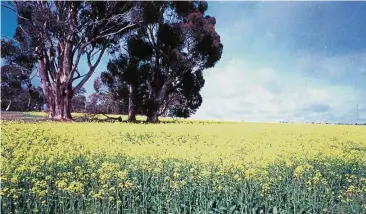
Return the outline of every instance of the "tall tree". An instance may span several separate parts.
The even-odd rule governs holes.
[[[22,85],[20,80],[19,82],[20,74],[17,72],[5,72],[4,70],[5,66],[2,66],[1,70],[1,100],[2,106],[6,111],[10,110],[11,106],[13,103],[15,98],[19,95],[22,90]]]
[[[86,108],[86,103],[87,99],[85,95],[86,91],[85,88],[81,88],[74,96],[72,99],[72,112],[85,112]]]
[[[220,37],[215,30],[216,21],[214,17],[203,16],[208,7],[207,2],[203,1],[177,2],[165,1],[163,2],[144,2],[143,7],[143,23],[130,38],[125,52],[129,56],[123,55],[116,61],[110,61],[114,65],[109,67],[108,71],[111,76],[120,76],[120,82],[124,82],[129,85],[132,81],[139,82],[137,79],[143,77],[144,82],[147,86],[147,96],[146,100],[147,118],[147,122],[158,122],[158,116],[164,114],[167,110],[171,114],[187,117],[195,112],[202,102],[202,98],[199,92],[204,84],[202,72],[206,69],[214,66],[217,61],[221,58],[223,47],[220,41]]]
[[[55,119],[71,120],[71,103],[72,98],[82,87],[89,79],[96,69],[101,59],[107,50],[112,50],[117,41],[127,32],[137,26],[139,19],[139,14],[135,6],[140,3],[132,2],[124,2],[120,1],[116,2],[101,2],[83,1],[79,2],[63,1],[53,1],[19,2],[15,1],[9,3],[6,7],[12,10],[18,14],[18,26],[14,38],[21,43],[28,42],[37,59],[38,69],[41,80],[42,87],[49,109],[49,117]],[[84,74],[79,73],[78,66],[82,57],[85,57],[89,68]]]
[[[152,49],[142,40],[135,36],[128,37],[127,43],[126,54],[122,54],[117,58],[110,60],[107,66],[107,71],[102,73],[101,78],[102,81],[114,95],[115,99],[120,100],[124,100],[124,103],[128,103],[128,121],[136,121],[136,113],[143,113],[145,109],[145,98],[147,94],[147,90],[145,70],[146,66],[138,62],[148,59],[152,53]]]
[[[37,87],[33,86],[32,81],[36,74],[36,59],[29,47],[19,44],[12,40],[1,39],[1,53],[2,57],[5,61],[4,65],[1,66],[1,88],[2,100],[8,101],[8,107],[4,110],[9,110],[14,100],[18,102],[22,101],[26,103],[26,108],[18,108],[25,105],[17,103],[18,109],[30,111],[32,108],[31,104],[35,102],[40,101],[40,97],[39,92]],[[25,99],[20,99],[20,95],[23,98],[28,97]]]
[[[113,94],[106,90],[100,79],[101,78],[96,78],[93,85],[94,87],[95,92],[90,95],[86,104],[86,112],[94,114],[124,114],[127,112],[127,108],[123,100],[114,99]]]

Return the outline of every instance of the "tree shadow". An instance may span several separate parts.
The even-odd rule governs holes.
[[[141,124],[175,124],[182,123],[182,121],[173,117],[171,120],[160,120],[155,123],[148,122],[145,120],[138,119],[131,121],[122,118],[122,116],[114,117],[104,114],[96,114],[86,113],[82,115],[78,116],[74,116],[73,120],[69,121],[70,120],[57,120],[48,118],[48,116],[34,115],[24,112],[6,113],[2,112],[1,119],[3,121],[14,121],[31,122],[29,123],[36,122],[49,122],[72,123],[74,122],[79,123],[86,123],[90,122],[103,123],[118,123]],[[193,123],[193,121],[185,121],[185,123]],[[100,118],[100,115],[102,115],[106,118]],[[197,123],[197,121],[194,122]]]
[[[81,117],[78,117],[74,118],[74,122],[88,122],[107,123],[116,123],[116,122],[120,123],[139,124],[172,124],[179,123],[179,120],[174,119],[172,120],[167,120],[159,121],[155,123],[148,122],[145,120],[141,120],[135,119],[137,120],[130,121],[126,119],[124,121],[121,116],[117,117],[113,117],[105,115],[102,115],[106,117],[107,118],[98,118],[98,115],[92,115],[88,114]]]

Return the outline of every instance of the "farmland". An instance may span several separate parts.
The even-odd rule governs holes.
[[[1,210],[5,213],[202,213],[364,213],[366,209],[366,131],[364,127],[348,126],[296,124],[235,123],[225,122],[168,120],[164,124],[99,123],[95,122],[79,123],[2,121],[1,130]]]

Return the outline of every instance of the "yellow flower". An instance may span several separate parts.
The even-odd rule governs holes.
[[[298,166],[295,168],[294,175],[297,179],[298,178],[302,177],[304,170],[303,166]]]
[[[176,182],[174,182],[173,185],[173,189],[176,191],[180,190],[179,189],[179,184]]]
[[[247,170],[246,170],[244,174],[245,178],[247,179],[251,179],[255,177],[256,177],[256,176],[258,172],[256,169],[252,168]]]
[[[313,178],[313,180],[314,184],[320,183],[318,182],[321,180],[322,176],[320,172],[316,172],[316,173]]]
[[[11,178],[11,182],[13,183],[17,183],[18,182],[18,178],[15,176]]]
[[[56,181],[56,186],[61,190],[66,188],[67,186],[67,182],[66,184],[65,180],[60,180],[62,181]]]
[[[346,192],[348,193],[352,193],[355,189],[356,188],[352,185],[351,185],[347,188]]]
[[[236,175],[235,173],[234,178],[236,181],[241,181],[241,179],[239,175],[237,173]]]
[[[69,186],[68,186],[66,190],[72,193],[82,193],[84,189],[84,185],[80,182],[74,181],[72,181]]]
[[[174,172],[173,175],[174,178],[177,178],[181,175],[177,172]]]
[[[131,188],[133,187],[133,185],[128,179],[125,184],[125,188],[128,188],[126,189]]]
[[[249,185],[255,183],[264,197],[268,197],[273,184],[281,184],[288,176],[298,178],[295,184],[304,185],[311,190],[324,192],[330,196],[334,190],[332,185],[347,185],[346,191],[339,192],[346,202],[348,193],[358,197],[366,191],[366,178],[360,178],[355,176],[359,169],[354,166],[362,166],[366,164],[365,142],[366,130],[355,126],[342,126],[294,124],[272,124],[230,123],[202,121],[186,121],[178,120],[173,123],[155,125],[116,123],[65,123],[51,122],[31,123],[2,121],[1,130],[2,151],[0,161],[2,166],[0,195],[7,205],[11,198],[20,200],[25,197],[25,204],[34,200],[34,204],[42,204],[48,196],[57,198],[68,197],[82,198],[88,200],[92,198],[107,200],[114,195],[117,188],[132,197],[139,191],[125,191],[130,188],[141,188],[145,185],[157,185],[166,195],[170,191],[195,187],[199,193],[208,183],[216,191],[235,192],[244,180]],[[338,165],[350,168],[349,173],[343,178],[343,168]],[[25,183],[31,188],[22,188],[18,183]],[[58,201],[57,203],[66,203],[66,201]],[[335,177],[334,181],[326,180]],[[55,183],[56,191],[52,188]],[[236,182],[226,183],[231,180]]]
[[[125,170],[121,171],[118,172],[118,177],[122,180],[126,179],[128,174],[129,173]]]

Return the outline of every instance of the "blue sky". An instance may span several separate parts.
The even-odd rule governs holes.
[[[212,119],[274,122],[284,120],[299,122],[311,121],[328,122],[356,122],[357,103],[358,104],[359,122],[366,122],[366,12],[366,2],[209,2],[208,15],[215,16],[217,21],[216,30],[220,35],[224,46],[224,50],[222,58],[215,67],[204,72],[206,82],[202,92],[204,102],[193,118],[202,119]],[[15,16],[2,8],[1,23],[2,35],[12,36],[16,25]],[[85,86],[89,94],[93,91],[92,82],[105,68],[109,56],[105,56],[99,65],[97,71]],[[84,61],[80,70],[87,67]]]

